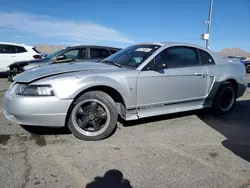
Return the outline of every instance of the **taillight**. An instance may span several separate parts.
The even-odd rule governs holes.
[[[41,59],[43,58],[39,55],[34,55],[33,58],[36,59]]]

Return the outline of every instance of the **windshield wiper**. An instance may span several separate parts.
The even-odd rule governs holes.
[[[114,65],[118,67],[122,67],[122,65],[118,63],[114,63],[116,62],[105,60],[107,61],[102,61],[102,63],[106,63]]]

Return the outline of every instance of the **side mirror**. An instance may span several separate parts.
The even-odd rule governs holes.
[[[162,64],[155,65],[155,71],[162,70],[162,69],[166,69],[167,67],[168,66],[164,63],[160,63]]]
[[[55,59],[58,60],[62,60],[66,59],[66,56],[64,55],[60,55]]]

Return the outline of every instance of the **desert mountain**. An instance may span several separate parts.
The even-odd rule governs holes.
[[[222,50],[219,52],[219,53],[224,56],[239,56],[250,57],[250,52],[245,51],[239,48],[226,48]]]
[[[36,48],[39,52],[47,54],[50,54],[66,46],[48,45],[50,44],[36,44],[38,45],[32,45],[37,47]]]

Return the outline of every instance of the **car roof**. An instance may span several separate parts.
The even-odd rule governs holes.
[[[176,42],[142,42],[144,43],[139,43],[135,45],[150,44],[155,45],[159,45],[163,47],[172,46],[183,46],[181,45],[185,46],[192,47],[196,48],[201,49],[210,53],[211,54],[216,55],[216,53],[212,51],[211,50],[201,46],[193,44],[188,43]]]
[[[101,48],[105,48],[117,50],[121,50],[121,48],[113,47],[109,46],[95,45],[78,45],[74,46],[68,46],[64,48],[73,48],[86,47]]]
[[[141,43],[138,44],[150,44],[164,46],[176,46],[174,45],[180,46],[180,45],[193,47],[198,48],[205,49],[204,47],[197,45],[188,43],[176,42],[145,42]]]
[[[225,61],[220,54],[217,53],[212,51],[211,50],[201,46],[193,44],[188,43],[176,42],[142,42],[144,43],[140,43],[136,45],[148,44],[155,45],[160,45],[162,47],[179,46],[184,46],[191,47],[195,48],[200,49],[207,52],[215,59],[216,63],[217,64],[221,64],[223,63],[224,65]]]
[[[0,44],[13,45],[15,45],[25,47],[32,47],[34,46],[24,44],[23,42],[22,44],[18,43],[6,42],[4,42],[0,41]]]

